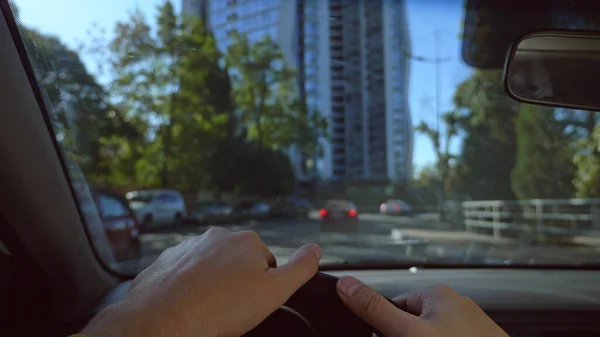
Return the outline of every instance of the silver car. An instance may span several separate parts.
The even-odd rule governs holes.
[[[130,208],[134,211],[137,219],[142,229],[147,229],[151,227],[162,227],[166,226],[176,227],[181,225],[187,214],[185,202],[183,196],[178,191],[172,190],[139,190],[126,193],[126,198],[128,199]]]
[[[233,212],[233,207],[226,202],[218,201],[204,201],[206,202],[201,202],[194,206],[191,212],[190,216],[190,220],[197,222],[204,223],[209,223],[220,222],[225,221],[230,219]]]

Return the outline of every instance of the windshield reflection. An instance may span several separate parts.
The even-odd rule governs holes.
[[[112,263],[119,269],[134,272],[149,264],[164,250],[217,224],[233,230],[255,230],[283,263],[299,245],[310,241],[322,245],[325,265],[388,262],[403,265],[451,264],[503,266],[582,265],[600,262],[600,132],[598,112],[529,105],[512,100],[504,91],[498,48],[509,44],[504,38],[495,45],[494,34],[539,23],[517,10],[514,28],[509,20],[497,20],[492,8],[484,18],[489,31],[467,21],[462,1],[284,1],[270,0],[234,1],[153,1],[111,3],[115,14],[96,13],[97,1],[81,0],[83,27],[64,26],[71,21],[64,10],[49,16],[26,1],[14,1],[13,11],[64,157],[73,163],[68,169],[72,179],[125,195],[137,222],[123,234],[141,242],[141,256]],[[576,11],[563,4],[544,11],[544,26],[596,29],[597,11]],[[103,229],[96,214],[86,225]],[[85,214],[93,214],[88,201]],[[59,0],[54,7],[69,6]],[[163,191],[159,197],[148,189]]]

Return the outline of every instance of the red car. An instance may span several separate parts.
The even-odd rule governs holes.
[[[332,226],[330,227],[349,225],[354,227],[358,225],[358,213],[356,205],[350,201],[342,200],[329,200],[324,203],[323,208],[321,208],[319,212],[322,225]]]
[[[133,212],[129,207],[127,201],[124,197],[117,193],[108,189],[95,187],[91,189],[93,195],[106,233],[107,238],[112,248],[116,261],[134,260],[141,258],[141,247],[139,233],[139,226]]]

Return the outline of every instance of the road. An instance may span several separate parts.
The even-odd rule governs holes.
[[[536,246],[524,246],[507,240],[495,241],[490,237],[481,235],[450,230],[446,224],[441,223],[435,215],[425,214],[414,216],[385,216],[377,214],[361,214],[359,228],[353,231],[324,229],[314,215],[305,220],[276,220],[252,221],[239,224],[223,224],[222,226],[234,231],[251,230],[257,232],[276,257],[280,264],[285,262],[300,245],[310,242],[318,243],[323,251],[322,263],[354,263],[359,260],[396,262],[419,265],[425,263],[434,263],[521,264],[546,264],[577,263],[594,261],[600,264],[600,255],[597,247],[580,246],[576,247]],[[143,257],[141,261],[123,263],[120,268],[127,270],[139,270],[150,264],[163,250],[193,236],[199,235],[207,230],[209,226],[189,226],[175,230],[142,234]]]

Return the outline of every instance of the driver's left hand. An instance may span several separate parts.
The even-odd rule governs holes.
[[[180,337],[195,336],[239,336],[251,330],[287,301],[290,296],[316,273],[322,250],[315,244],[307,244],[300,248],[285,265],[277,267],[275,258],[256,233],[250,231],[233,233],[223,228],[212,228],[201,236],[189,239],[174,247],[165,250],[154,263],[136,277],[125,299],[99,313],[82,332],[86,335],[107,337],[118,336],[176,336]]]

